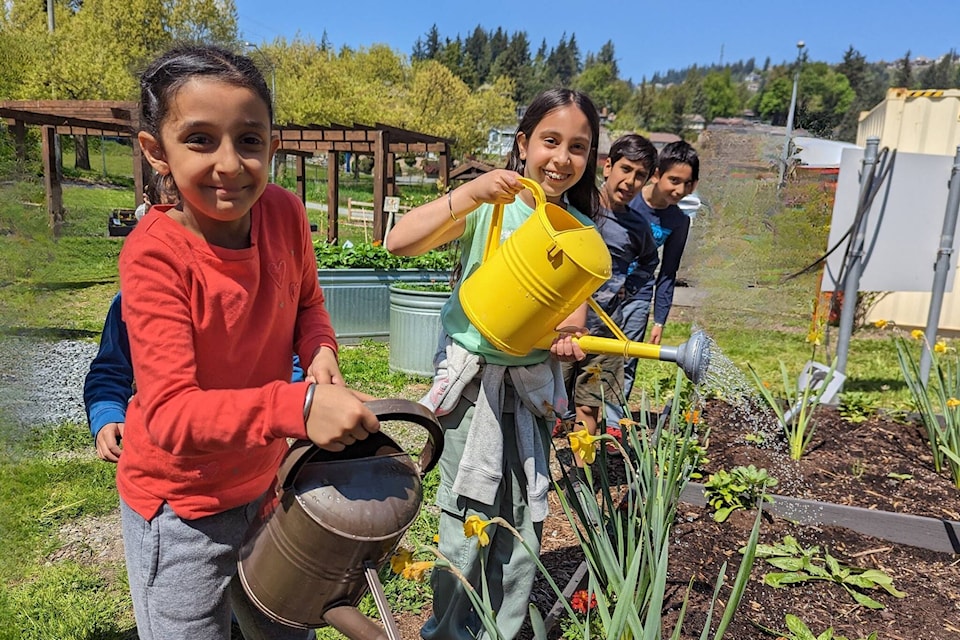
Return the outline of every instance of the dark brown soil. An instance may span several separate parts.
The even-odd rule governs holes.
[[[960,521],[960,494],[946,474],[935,475],[927,442],[918,426],[877,416],[855,425],[844,421],[832,407],[819,407],[815,419],[816,432],[806,454],[796,463],[777,450],[777,434],[767,434],[768,448],[758,448],[743,437],[755,431],[755,419],[716,400],[704,407],[703,422],[710,427],[707,473],[750,463],[767,469],[781,481],[775,493],[835,503]],[[791,534],[804,546],[820,545],[844,565],[880,569],[892,577],[894,586],[908,595],[899,599],[877,589],[868,594],[886,607],[875,611],[858,605],[840,585],[816,581],[778,589],[765,585],[762,577],[773,568],[758,559],[741,604],[724,638],[740,640],[771,638],[755,625],[786,631],[784,616],[789,613],[801,618],[817,636],[831,626],[836,634],[855,640],[876,632],[881,640],[941,640],[960,636],[960,557],[898,544],[835,527],[799,525],[771,516],[763,518],[761,543],[774,544]],[[736,551],[747,541],[756,512],[736,512],[725,522],[718,525],[704,508],[683,503],[672,536],[666,619],[674,619],[690,580],[694,580],[682,636],[685,640],[699,638],[714,583],[724,562],[728,562],[727,580],[720,599],[725,603],[742,556]],[[551,514],[545,523],[542,560],[558,584],[565,585],[583,558],[555,496],[551,495]],[[538,580],[532,597],[545,615],[556,599],[545,580]],[[403,638],[415,638],[429,611],[418,617],[407,616],[400,620]],[[909,480],[894,480],[888,473],[913,475]]]

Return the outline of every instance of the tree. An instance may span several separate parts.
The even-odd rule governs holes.
[[[742,107],[740,100],[731,78],[731,72],[728,70],[724,72],[711,71],[704,78],[701,85],[706,101],[706,112],[701,114],[710,122],[717,117],[732,116],[739,112]]]
[[[957,55],[955,50],[951,50],[937,61],[921,71],[918,78],[918,88],[923,89],[946,89],[955,87],[957,79],[957,64],[956,66]]]
[[[507,46],[494,62],[490,71],[490,78],[495,79],[501,77],[512,78],[515,82],[515,93],[513,97],[517,102],[524,102],[533,96],[527,95],[533,75],[529,51],[529,44],[525,32],[519,31],[513,34]]]
[[[847,78],[850,88],[854,91],[855,97],[850,109],[843,115],[837,133],[837,137],[842,140],[852,141],[856,140],[860,112],[871,108],[883,100],[886,88],[886,81],[885,72],[876,66],[868,64],[864,56],[851,45],[844,54],[842,61],[835,67],[835,71]]]
[[[911,88],[913,81],[913,77],[912,67],[910,59],[911,52],[909,49],[904,56],[897,61],[894,76],[894,87]]]

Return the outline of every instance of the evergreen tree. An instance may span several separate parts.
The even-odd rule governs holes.
[[[437,59],[441,48],[440,37],[437,25],[434,23],[427,34],[425,45],[425,57],[428,59]]]
[[[946,89],[956,87],[957,72],[956,65],[957,55],[955,50],[951,49],[950,52],[941,57],[938,61],[930,65],[920,72],[918,79],[918,88],[923,89]]]
[[[491,62],[486,56],[488,52],[487,46],[489,38],[485,30],[479,24],[465,41],[464,46],[465,67],[468,59],[473,70],[474,82],[470,87],[475,88],[486,81],[489,73]]]
[[[897,61],[894,76],[894,86],[908,88],[912,87],[912,65],[910,59],[911,52],[909,49],[904,56]]]

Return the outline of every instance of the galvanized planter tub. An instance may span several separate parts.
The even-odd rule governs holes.
[[[412,290],[389,286],[390,312],[390,345],[389,366],[390,370],[419,375],[429,376],[434,373],[433,357],[437,349],[438,338],[441,331],[440,311],[449,298],[451,292]]]
[[[449,278],[449,272],[427,271],[413,269],[393,270],[363,269],[318,269],[318,278],[324,293],[326,307],[329,312],[338,340],[342,344],[354,344],[365,338],[379,340],[388,340],[390,335],[390,300],[389,285],[394,282],[446,282]]]

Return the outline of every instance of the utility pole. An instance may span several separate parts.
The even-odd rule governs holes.
[[[796,44],[798,52],[794,77],[792,93],[787,119],[785,136],[779,171],[778,186],[778,190],[782,188],[785,184],[788,164],[795,113],[799,79],[802,60],[802,52],[805,45],[804,41],[800,41]]]

